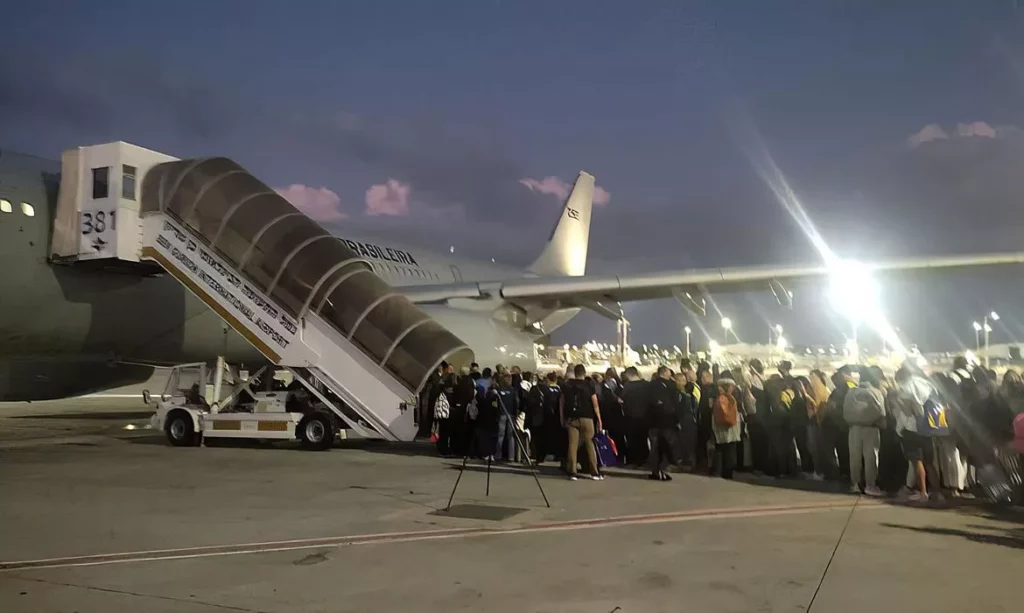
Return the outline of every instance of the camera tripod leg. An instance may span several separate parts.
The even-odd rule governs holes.
[[[487,458],[486,484],[485,496],[489,496],[490,482],[492,462],[492,457],[489,455]]]

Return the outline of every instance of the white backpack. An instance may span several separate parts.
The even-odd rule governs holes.
[[[448,419],[450,415],[450,405],[445,393],[441,392],[434,404],[434,418],[438,420]]]

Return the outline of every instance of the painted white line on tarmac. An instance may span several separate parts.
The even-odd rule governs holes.
[[[142,392],[132,394],[104,393],[89,394],[78,397],[79,398],[84,398],[88,399],[93,398],[135,398],[142,399]]]
[[[835,502],[780,506],[742,507],[694,510],[656,514],[615,516],[592,519],[563,521],[502,527],[480,527],[357,535],[173,549],[160,549],[118,553],[0,562],[0,571],[31,570],[176,560],[299,550],[385,543],[402,543],[481,536],[498,536],[622,526],[736,518],[762,517],[834,511],[850,511],[855,504],[851,503]],[[861,501],[856,509],[883,508],[882,503]]]

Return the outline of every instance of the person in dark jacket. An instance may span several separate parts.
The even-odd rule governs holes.
[[[558,372],[549,372],[543,383],[537,386],[541,395],[542,409],[539,416],[540,425],[535,440],[536,460],[538,464],[546,460],[547,455],[551,454],[556,461],[564,460],[568,442],[567,434],[560,421],[559,410],[561,395],[561,389],[558,383]]]
[[[519,409],[519,388],[512,385],[513,376],[509,373],[505,372],[498,376],[498,382],[495,387],[497,395],[500,399],[498,420],[496,445],[493,453],[496,459],[511,462],[515,461],[516,441],[514,430]]]
[[[596,373],[594,378],[597,389],[603,424],[608,437],[613,441],[620,454],[624,453],[626,446],[625,430],[626,426],[622,405],[623,401],[615,391],[618,385],[616,379],[607,379]]]
[[[853,377],[853,366],[843,365],[832,377],[834,388],[826,405],[824,414],[821,421],[823,449],[822,454],[824,465],[822,469],[827,479],[835,481],[847,481],[850,475],[849,426],[843,417],[843,410],[846,394],[856,386]]]
[[[679,418],[679,445],[680,463],[686,470],[691,470],[696,466],[697,435],[700,398],[700,388],[696,379],[696,373],[691,369],[683,370],[677,377],[677,388],[679,388],[678,408]]]
[[[625,380],[622,391],[623,409],[626,422],[626,462],[638,468],[647,464],[649,452],[648,436],[650,427],[647,421],[647,413],[649,402],[649,389],[650,383],[641,379],[636,367],[629,367],[624,373]]]
[[[475,384],[468,367],[463,367],[461,376],[457,380],[451,405],[451,454],[458,456],[464,456],[473,451],[469,448],[470,438],[470,425],[468,421],[468,409],[475,398],[476,391]]]
[[[447,362],[442,362],[442,364],[431,374],[418,399],[419,409],[418,436],[425,437],[430,435],[434,422],[434,409],[437,398],[441,391],[441,381]]]
[[[678,415],[678,408],[677,404],[678,390],[668,367],[662,366],[657,369],[656,377],[650,384],[650,391],[648,411],[649,437],[651,447],[649,461],[651,472],[649,479],[667,481],[672,477],[665,471],[673,459],[673,445],[677,435]]]
[[[712,422],[713,402],[717,395],[717,387],[714,383],[715,378],[712,368],[703,362],[697,372],[697,384],[700,388],[700,395],[698,407],[696,454],[696,466],[697,470],[710,472],[713,455],[713,437]]]
[[[495,460],[494,453],[498,443],[498,430],[499,416],[503,414],[498,393],[498,386],[492,382],[482,396],[477,398],[478,414],[475,424],[475,435],[480,456],[489,461]]]
[[[454,418],[452,409],[456,394],[455,393],[457,378],[451,366],[446,363],[440,384],[440,389],[437,399],[435,399],[434,418],[437,423],[437,438],[436,446],[439,454],[443,457],[451,457],[453,444]],[[443,417],[437,413],[439,399],[443,395],[448,405],[448,415]]]

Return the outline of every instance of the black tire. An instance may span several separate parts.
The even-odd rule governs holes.
[[[174,410],[168,416],[165,425],[165,433],[170,444],[177,447],[194,446],[199,438],[195,430],[191,416],[188,412],[181,410]]]
[[[306,449],[320,451],[328,449],[333,445],[336,432],[334,428],[330,415],[320,412],[314,412],[303,417],[297,428],[297,436],[302,447]]]

